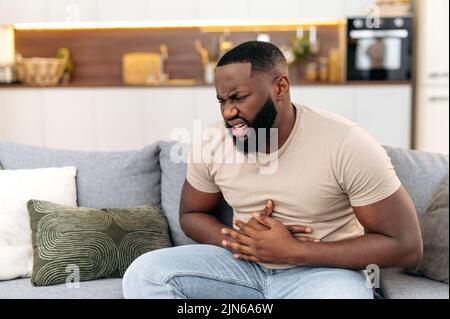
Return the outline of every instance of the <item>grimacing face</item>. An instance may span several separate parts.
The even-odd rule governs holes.
[[[243,139],[247,140],[250,134],[249,129],[253,128],[257,133],[259,129],[264,129],[266,140],[270,135],[269,129],[274,125],[277,114],[276,108],[270,95],[270,90],[271,84],[266,75],[260,72],[251,73],[251,63],[234,63],[222,66],[216,68],[216,90],[221,109],[222,114],[225,121],[225,126],[230,129],[235,143],[237,139]],[[258,134],[256,136],[256,145],[258,145]],[[245,145],[245,151],[248,151],[248,145]]]

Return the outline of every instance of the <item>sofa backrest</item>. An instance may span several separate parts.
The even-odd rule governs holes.
[[[397,174],[402,184],[408,192],[414,203],[418,214],[423,214],[425,213],[432,196],[435,192],[445,176],[449,174],[449,156],[442,154],[424,152],[406,149],[396,148],[384,146],[389,156]]]
[[[179,205],[181,192],[186,174],[186,165],[182,160],[179,164],[171,160],[170,153],[176,142],[165,142],[159,142],[160,150],[160,155],[159,155],[161,170],[161,208],[167,217],[171,234],[171,239],[174,245],[182,245],[195,243],[192,239],[188,238],[181,229],[179,222]],[[233,211],[223,198],[222,199],[218,206],[214,211],[215,215],[226,225],[231,226]],[[185,144],[180,144],[172,151],[179,151],[180,157],[186,159],[186,152],[181,155],[181,148],[184,147],[187,151],[189,145]]]
[[[385,149],[393,164],[397,174],[403,185],[410,195],[416,207],[418,214],[424,214],[432,195],[436,190],[442,180],[449,172],[449,157],[446,155],[422,152],[385,146]],[[182,162],[177,164],[173,163],[170,159],[170,151],[175,142],[159,142],[161,149],[160,155],[161,175],[161,205],[168,218],[169,223],[171,230],[172,239],[175,245],[180,245],[194,243],[181,230],[178,219],[179,200],[186,173],[186,164]],[[217,215],[225,224],[230,226],[232,221],[232,209],[223,199],[215,211]],[[176,150],[181,150],[178,146]]]
[[[170,159],[170,153],[175,142],[161,142],[150,145],[139,151],[115,152],[84,152],[55,150],[0,141],[0,165],[7,169],[17,169],[47,167],[76,166],[77,171],[78,205],[88,207],[100,208],[115,207],[127,207],[149,203],[161,204],[162,209],[167,217],[171,232],[172,242],[176,245],[190,244],[195,243],[184,234],[180,227],[178,216],[180,196],[186,173],[186,166],[185,162],[175,163]],[[449,172],[449,159],[448,155],[428,153],[385,146],[387,153],[390,157],[399,178],[411,197],[419,214],[424,214],[432,195],[442,180]],[[215,212],[222,222],[231,227],[232,209],[223,198]]]
[[[89,152],[58,150],[12,143],[0,141],[0,164],[5,169],[28,169],[50,167],[75,166],[77,170],[77,206],[97,208],[116,208],[136,206],[146,204],[160,204],[160,172],[158,155],[159,149],[155,143],[137,151],[115,152]]]

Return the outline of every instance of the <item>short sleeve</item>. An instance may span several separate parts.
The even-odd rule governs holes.
[[[398,190],[401,185],[390,159],[385,150],[378,142],[363,129],[359,125],[351,128],[343,140],[337,152],[335,164],[337,178],[343,191],[348,195],[352,206],[363,206],[372,204],[382,200],[388,197]]]
[[[200,156],[194,156],[194,152],[198,151],[193,147],[195,146],[191,146],[189,153],[187,167],[187,171],[186,178],[190,185],[196,189],[202,192],[209,193],[216,193],[221,192],[219,188],[215,183],[213,178],[210,173],[208,163],[207,163],[201,159],[201,154],[196,154]],[[197,152],[201,152],[201,148],[200,150]]]

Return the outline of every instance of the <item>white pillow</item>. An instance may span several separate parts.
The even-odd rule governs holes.
[[[76,199],[76,167],[64,167],[60,168],[26,169],[20,170],[0,170],[0,280],[6,280],[21,277],[30,277],[32,270],[32,243],[28,209],[27,208],[27,201],[31,199],[37,199],[44,200],[64,205],[77,206]]]

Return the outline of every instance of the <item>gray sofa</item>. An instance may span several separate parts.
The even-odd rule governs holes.
[[[183,163],[175,164],[169,158],[172,142],[161,142],[138,151],[101,153],[54,150],[0,141],[0,165],[5,169],[17,169],[46,167],[77,166],[78,205],[88,207],[123,207],[142,204],[150,202],[160,204],[168,219],[173,245],[193,244],[194,242],[183,234],[178,224],[178,207],[180,194],[187,167]],[[424,214],[431,197],[441,181],[449,172],[449,159],[447,155],[419,152],[410,150],[385,147],[400,179],[414,201],[418,214]],[[122,298],[121,279],[102,279],[80,283],[79,289],[61,285],[42,287],[32,287],[29,277],[0,282],[0,299],[9,298]],[[447,284],[437,282],[421,276],[414,276],[404,273],[402,269],[382,269],[379,293],[383,298],[402,299],[449,298],[449,288]],[[223,200],[216,211],[220,220],[229,225],[232,217],[230,208]]]

